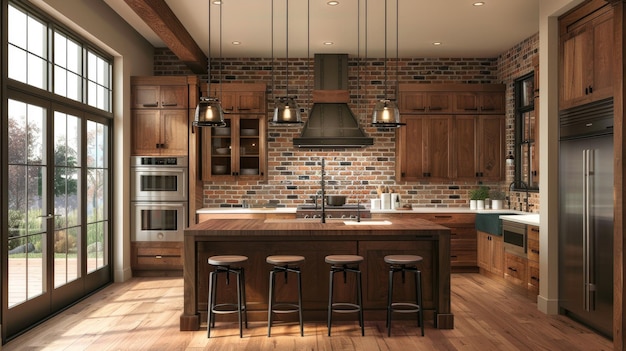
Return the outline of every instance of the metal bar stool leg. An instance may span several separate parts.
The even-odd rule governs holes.
[[[207,326],[207,337],[210,338],[211,327],[214,327],[214,316],[213,311],[214,307],[215,299],[216,282],[216,272],[212,271],[209,275],[208,300]]]
[[[301,276],[301,272],[299,269],[297,272],[298,280],[297,284],[298,292],[298,299],[299,319],[301,336],[303,336],[303,319],[302,298],[302,290],[301,286],[302,284]]]
[[[388,336],[390,336],[391,330],[392,301],[393,297],[393,288],[394,270],[392,266],[389,271],[388,292],[387,318],[387,322],[386,324],[388,331]]]
[[[239,267],[241,278],[241,283],[242,299],[242,303],[239,307],[243,309],[244,325],[247,330],[248,326],[247,307],[246,293],[245,284],[246,280],[245,279],[245,270],[242,266],[240,269]]]
[[[243,336],[242,329],[242,306],[243,308],[242,301],[242,292],[241,277],[241,273],[237,273],[236,275],[237,283],[237,293],[238,307],[237,305],[238,313],[238,321],[240,338],[244,337]]]
[[[357,274],[357,292],[358,296],[359,314],[359,321],[361,328],[362,336],[364,336],[364,321],[363,314],[362,293],[362,286],[361,273],[360,269],[356,272]]]
[[[419,307],[418,315],[419,317],[419,325],[421,328],[421,333],[423,337],[424,335],[424,329],[423,314],[422,295],[421,270],[417,270],[416,275],[416,280],[418,288],[417,291],[417,303]]]
[[[274,296],[275,276],[275,272],[273,269],[270,273],[269,284],[270,284],[269,293],[268,317],[268,331],[267,336],[269,337],[271,336],[272,316],[272,311],[274,307]]]
[[[334,278],[334,274],[335,272],[331,269],[330,273],[329,290],[328,314],[327,326],[328,328],[328,336],[331,336],[332,311],[333,298]]]

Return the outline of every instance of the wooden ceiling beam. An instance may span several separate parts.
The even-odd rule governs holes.
[[[207,74],[207,58],[200,48],[180,21],[171,10],[164,0],[125,0],[131,9],[159,36],[172,52],[196,74]]]

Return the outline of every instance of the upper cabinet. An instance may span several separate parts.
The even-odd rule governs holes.
[[[189,112],[188,108],[189,90],[186,76],[150,76],[148,77],[131,77],[131,99],[132,103],[131,118],[131,154],[142,156],[175,155],[188,155]]]
[[[397,130],[396,157],[396,180],[403,181],[491,180],[498,181],[504,179],[505,139],[504,97],[505,87],[499,84],[444,84],[440,85],[422,84],[400,84],[401,118],[406,126]],[[445,109],[430,109],[433,100],[450,102]]]
[[[202,180],[242,180],[265,179],[267,175],[267,163],[266,159],[267,143],[266,88],[265,84],[246,84],[230,83],[214,88],[211,96],[217,96],[220,100],[225,113],[226,128],[202,128]]]
[[[591,1],[559,19],[560,35],[560,73],[559,108],[564,109],[613,96],[613,81],[614,40],[613,9],[606,1]]]

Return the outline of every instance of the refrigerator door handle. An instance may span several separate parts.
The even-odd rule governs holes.
[[[583,264],[584,304],[584,310],[589,312],[595,310],[594,302],[595,288],[595,277],[593,265],[593,238],[591,218],[593,187],[594,163],[594,154],[593,150],[583,150],[583,195],[582,208],[583,234]]]

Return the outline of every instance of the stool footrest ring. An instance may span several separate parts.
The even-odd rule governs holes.
[[[361,307],[357,304],[349,303],[332,303],[331,308],[332,308],[332,312],[341,313],[353,313],[361,311]]]

